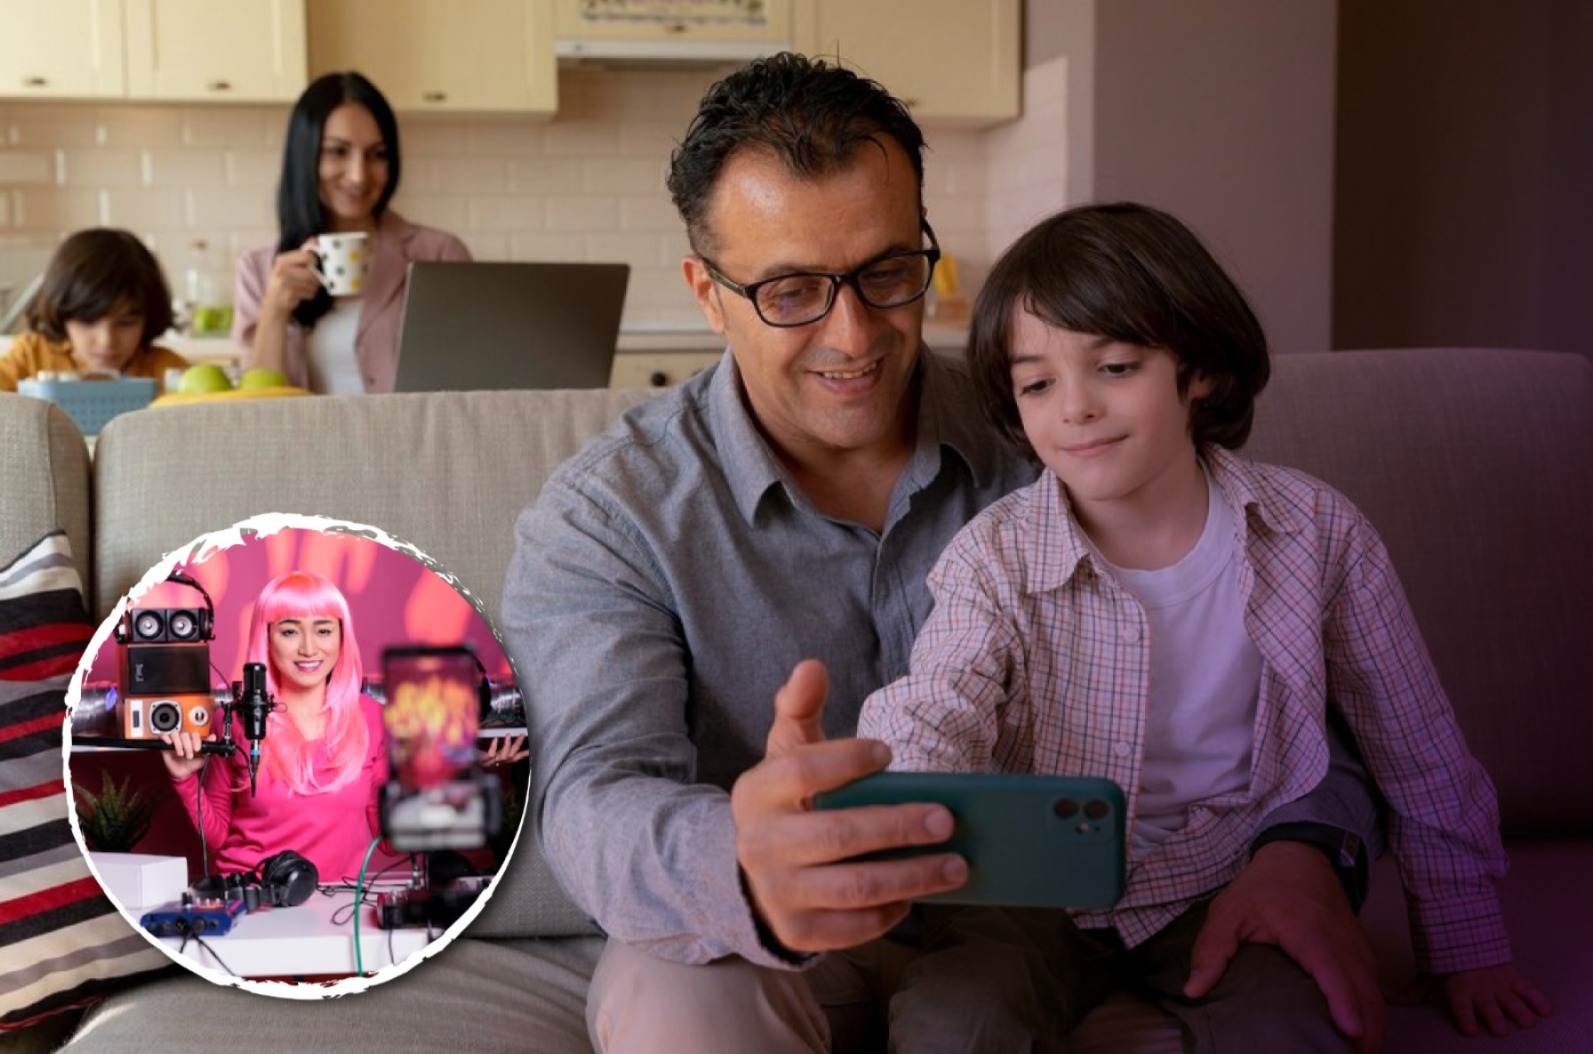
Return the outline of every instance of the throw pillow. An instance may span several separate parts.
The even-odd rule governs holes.
[[[0,1030],[19,1028],[54,1013],[90,1004],[137,975],[169,967],[169,960],[140,935],[106,898],[84,860],[70,829],[62,763],[66,687],[93,630],[83,604],[81,585],[64,531],[48,535],[0,570]]]

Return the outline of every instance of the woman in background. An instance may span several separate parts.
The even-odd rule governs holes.
[[[153,342],[172,325],[171,295],[157,260],[136,236],[126,230],[95,228],[76,232],[64,240],[48,264],[42,284],[25,312],[28,331],[18,336],[0,358],[0,391],[16,391],[18,381],[45,371],[65,371],[87,376],[104,375],[155,378],[158,390],[166,369],[187,367],[185,358]]]
[[[356,878],[371,840],[380,833],[379,798],[388,771],[381,705],[361,692],[363,669],[347,602],[336,586],[320,575],[296,570],[273,579],[261,589],[252,617],[245,662],[265,663],[267,690],[277,703],[268,717],[255,789],[251,789],[241,716],[235,715],[237,753],[207,761],[199,754],[199,737],[190,731],[161,737],[175,748],[161,754],[181,800],[211,849],[214,871],[224,874],[247,872],[282,850],[294,850],[314,863],[323,883]]]
[[[237,270],[233,337],[244,349],[244,366],[280,369],[294,385],[330,394],[393,391],[397,346],[408,263],[415,261],[468,261],[470,253],[455,235],[410,223],[387,206],[399,186],[401,167],[397,121],[387,101],[371,82],[356,72],[330,73],[315,80],[298,99],[290,116],[278,193],[279,241],[243,255]],[[370,266],[362,296],[333,297],[321,286],[314,253],[317,235],[331,232],[365,232]]]

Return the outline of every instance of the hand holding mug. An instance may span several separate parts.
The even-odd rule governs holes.
[[[334,297],[357,296],[362,294],[368,270],[368,234],[362,231],[325,233],[317,236],[310,250],[316,261],[315,272],[318,281]]]

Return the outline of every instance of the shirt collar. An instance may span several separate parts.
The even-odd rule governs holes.
[[[914,384],[920,401],[915,451],[903,474],[915,491],[925,486],[943,470],[942,449],[955,454],[982,487],[997,476],[995,443],[978,438],[979,432],[990,429],[967,396],[966,386],[958,386],[953,373],[961,367],[921,346]],[[778,486],[796,503],[806,501],[755,424],[743,398],[740,378],[732,353],[727,349],[709,381],[705,403],[715,422],[719,448],[729,485],[742,514],[750,524],[769,489]]]
[[[1079,574],[1101,574],[1105,569],[1097,567],[1094,552],[1072,512],[1066,491],[1059,479],[1047,468],[1034,488],[1035,500],[1030,504],[1027,565],[1032,571],[1028,589],[1033,594],[1058,589]],[[1223,448],[1208,445],[1202,453],[1220,494],[1247,535],[1258,527],[1273,533],[1294,534],[1306,526],[1299,511],[1275,499],[1273,491],[1264,486],[1251,463]]]

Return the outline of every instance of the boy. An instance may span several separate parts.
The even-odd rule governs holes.
[[[1169,215],[1125,203],[1074,209],[1054,216],[1021,238],[996,265],[977,303],[969,353],[987,415],[1047,468],[1039,481],[990,507],[953,540],[930,578],[936,604],[915,646],[910,674],[867,699],[859,733],[887,741],[897,770],[1057,772],[1111,777],[1125,788],[1131,825],[1127,893],[1112,910],[1024,924],[993,938],[970,913],[945,923],[940,950],[914,964],[897,998],[948,1017],[959,1013],[948,977],[969,948],[1002,941],[1035,970],[1063,1029],[1089,1010],[1101,973],[1127,972],[1183,1023],[1195,1049],[1332,1049],[1349,1041],[1333,1035],[1315,988],[1287,956],[1250,944],[1206,998],[1186,997],[1190,947],[1207,904],[1238,872],[1260,816],[1314,787],[1326,770],[1327,699],[1345,718],[1389,807],[1390,842],[1413,900],[1412,927],[1419,967],[1440,975],[1461,1032],[1529,1027],[1550,1005],[1514,968],[1492,882],[1505,869],[1492,784],[1465,746],[1383,545],[1369,523],[1340,494],[1302,473],[1237,458],[1269,369],[1264,334],[1242,295],[1195,237]]]

